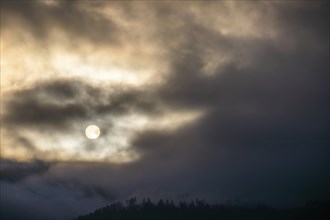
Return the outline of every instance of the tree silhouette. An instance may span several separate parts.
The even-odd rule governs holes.
[[[273,220],[308,220],[329,219],[330,215],[330,202],[310,202],[305,207],[286,209],[275,209],[264,205],[260,205],[256,207],[246,207],[229,205],[211,204],[208,203],[204,200],[196,199],[189,202],[181,201],[177,205],[172,201],[160,199],[158,202],[154,203],[148,198],[143,198],[140,204],[135,197],[126,200],[126,206],[121,202],[116,202],[112,203],[107,206],[87,215],[76,218],[76,220],[142,220],[186,220],[237,220],[242,219],[247,220],[251,219],[256,220],[262,220],[266,219]]]

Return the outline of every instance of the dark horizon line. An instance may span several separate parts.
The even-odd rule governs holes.
[[[260,216],[274,216],[287,218],[288,217],[298,217],[304,219],[307,217],[313,217],[313,219],[318,219],[317,216],[326,216],[330,217],[330,200],[314,200],[306,202],[304,206],[297,207],[277,208],[266,205],[261,203],[253,205],[242,205],[227,203],[222,204],[218,203],[211,204],[204,199],[199,199],[183,200],[175,202],[173,200],[163,199],[159,199],[158,202],[154,202],[149,198],[142,198],[141,202],[138,202],[136,197],[132,197],[124,202],[120,201],[113,202],[88,214],[79,216],[72,220],[111,219],[132,219],[133,217],[136,219],[145,219],[162,218],[175,219],[177,218],[182,219],[194,219],[200,217],[211,216],[215,218],[222,216],[221,219],[226,219],[233,215],[238,215],[242,217],[254,217],[258,220]]]

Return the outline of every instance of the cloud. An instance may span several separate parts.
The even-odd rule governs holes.
[[[72,39],[71,43],[74,44],[81,40],[84,41],[102,44],[117,43],[119,42],[118,33],[118,28],[112,21],[97,13],[93,13],[92,11],[87,11],[88,8],[84,7],[84,5],[74,1],[54,1],[54,4],[49,4],[37,1],[2,1],[1,4],[2,10],[1,21],[2,29],[20,32],[26,30],[28,30],[35,40],[39,40],[41,44],[46,43],[55,36],[61,35],[67,35],[68,38]]]
[[[51,165],[50,163],[39,160],[32,161],[30,162],[20,162],[8,159],[1,159],[0,178],[1,181],[11,182],[15,182],[20,181],[30,176],[35,175],[40,175],[47,172]]]
[[[106,205],[103,199],[97,196],[92,196],[86,197],[86,192],[80,191],[80,189],[59,187],[54,186],[40,182],[35,182],[32,184],[27,183],[11,184],[4,182],[0,182],[1,186],[1,195],[0,200],[2,204],[0,208],[1,212],[1,218],[10,220],[15,219],[55,219],[53,220],[73,218],[83,213],[86,214],[101,206]]]
[[[304,47],[308,46],[313,47],[317,47],[317,45],[330,44],[326,37],[328,32],[327,23],[328,25],[329,12],[327,9],[329,3],[325,1],[316,1],[315,4],[312,4],[307,7],[306,5],[301,5],[294,2],[288,4],[284,4],[279,2],[273,5],[278,9],[274,11],[274,16],[276,20],[276,26],[280,27],[280,31],[282,32],[283,36],[286,40],[286,43],[292,44],[296,46],[303,41],[305,42]],[[300,38],[297,42],[297,35]]]
[[[164,110],[159,107],[163,104],[153,96],[151,91],[141,88],[105,85],[98,86],[81,80],[66,79],[38,82],[30,88],[18,90],[8,95],[4,100],[3,120],[5,127],[4,132],[9,135],[6,140],[6,146],[14,146],[4,148],[4,155],[21,155],[21,159],[32,159],[27,156],[45,160],[66,160],[70,159],[79,160],[95,160],[95,158],[113,161],[126,161],[135,159],[134,152],[129,152],[129,145],[125,144],[132,133],[143,125],[147,119],[164,115]],[[96,123],[101,129],[102,134],[98,142],[87,141],[84,137],[84,128],[91,123]],[[142,124],[134,126],[132,119],[139,120],[139,116]],[[104,151],[105,145],[109,146],[106,152]]]
[[[199,120],[179,129],[172,133],[148,130],[137,135],[132,145],[145,156],[142,163],[153,164],[152,176],[159,170],[183,169],[181,175],[169,174],[169,182],[175,180],[176,189],[186,189],[196,193],[209,189],[211,193],[210,198],[219,197],[224,198],[229,191],[239,199],[258,200],[270,199],[274,204],[295,203],[288,195],[298,194],[306,200],[313,197],[329,197],[329,189],[324,183],[329,181],[328,169],[329,161],[324,155],[329,151],[329,84],[328,41],[325,36],[328,27],[324,22],[329,13],[318,7],[311,9],[294,5],[292,9],[298,17],[293,22],[289,21],[280,31],[281,45],[278,45],[278,39],[226,39],[229,43],[223,40],[224,35],[217,38],[208,37],[209,31],[198,31],[197,34],[208,40],[201,48],[194,45],[199,45],[194,35],[185,35],[185,45],[177,52],[171,54],[171,73],[166,84],[156,92],[166,104],[180,108],[208,108],[207,114]],[[206,75],[203,71],[204,66],[203,48],[215,45],[221,54],[221,42],[226,42],[229,51],[239,56],[216,69],[212,75]],[[293,33],[289,27],[291,25],[301,31],[308,32],[308,36],[300,36],[299,32]],[[299,22],[310,17],[315,18],[316,10],[320,13],[314,23]],[[290,17],[288,12],[279,8],[273,8],[279,13]],[[293,45],[285,40],[287,36],[295,40]],[[250,61],[242,66],[241,61],[246,57]],[[307,188],[313,188],[312,193],[303,192]],[[273,181],[282,183],[273,187]],[[305,16],[300,21],[299,16]]]
[[[103,205],[107,202],[116,199],[115,195],[106,188],[91,184],[87,185],[69,178],[62,178],[58,179],[51,176],[52,169],[56,168],[57,164],[38,160],[27,162],[22,162],[1,158],[0,181],[0,200],[1,204],[0,211],[2,219],[42,219],[46,218],[51,219],[61,219],[74,218],[82,213],[86,214]]]
[[[103,87],[100,88],[78,80],[68,80],[63,79],[38,83],[34,87],[17,91],[11,94],[5,101],[5,113],[3,119],[9,126],[34,126],[39,125],[47,127],[64,128],[71,122],[78,120],[82,120],[94,117],[97,115],[107,115],[115,116],[128,114],[131,112],[140,112],[149,114],[153,114],[159,112],[157,108],[157,103],[147,92],[140,89],[128,88],[115,86]]]
[[[47,6],[32,2],[26,9],[8,4],[7,16],[27,20],[29,30],[36,36],[48,37],[50,27],[65,31],[68,36],[88,41],[97,48],[112,51],[106,45],[117,41],[111,39],[127,40],[120,49],[132,54],[126,63],[157,63],[151,70],[159,81],[151,81],[138,87],[91,81],[82,76],[76,79],[61,77],[39,80],[19,89],[13,90],[2,101],[4,112],[3,125],[16,132],[6,137],[15,139],[15,143],[24,147],[31,154],[45,144],[45,152],[55,153],[48,148],[49,143],[55,143],[56,152],[68,152],[72,149],[78,149],[69,160],[87,152],[87,158],[99,157],[102,151],[115,149],[118,157],[128,149],[138,153],[140,158],[129,163],[104,163],[103,158],[96,163],[61,163],[48,167],[38,163],[22,164],[16,172],[6,171],[4,187],[8,192],[0,198],[7,204],[6,209],[18,204],[23,209],[26,204],[31,204],[30,210],[40,210],[35,204],[46,204],[42,207],[51,213],[65,213],[57,218],[73,216],[87,207],[91,209],[113,199],[124,199],[132,195],[175,198],[179,194],[187,192],[191,195],[221,202],[231,199],[237,199],[245,203],[263,202],[279,206],[301,204],[310,199],[326,199],[330,197],[329,180],[329,54],[329,18],[328,3],[303,4],[281,2],[243,3],[212,2],[202,3],[152,3],[145,5],[138,3],[99,4],[103,7],[69,3]],[[160,116],[165,117],[184,110],[203,112],[203,116],[170,130],[159,126],[138,126],[145,122],[135,115],[143,114],[149,117],[146,124],[160,121]],[[76,145],[70,138],[79,139],[85,124],[99,122],[105,135],[100,139],[99,145],[85,140]],[[114,20],[105,25],[105,15],[108,9]],[[113,148],[124,141],[128,148]],[[122,37],[122,30],[128,30],[130,38]],[[62,211],[68,208],[75,210],[68,214]],[[116,56],[126,58],[126,54],[116,53]],[[15,21],[4,20],[5,25]],[[86,16],[80,24],[80,16]],[[58,16],[63,9],[64,17]],[[130,139],[119,139],[130,135]],[[33,11],[35,16],[27,17]],[[106,49],[99,47],[102,42]],[[69,143],[62,148],[61,143]],[[100,58],[108,53],[101,53]]]

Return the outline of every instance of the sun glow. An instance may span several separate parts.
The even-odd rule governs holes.
[[[99,127],[96,125],[89,125],[85,130],[85,134],[87,138],[92,139],[96,139],[100,136],[101,132]]]

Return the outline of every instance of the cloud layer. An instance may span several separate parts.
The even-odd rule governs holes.
[[[54,1],[45,3],[37,1],[1,1],[1,61],[2,86],[1,201],[4,218],[23,218],[13,210],[13,206],[35,219],[41,219],[54,212],[54,219],[70,218],[103,205],[109,201],[126,198],[131,195],[178,199],[183,194],[221,202],[232,200],[245,204],[262,202],[280,206],[304,204],[307,200],[329,199],[330,194],[329,157],[329,2],[298,3],[290,2],[145,2],[104,2]],[[97,123],[101,129],[101,138],[96,141],[87,140],[84,134],[85,126]]]

